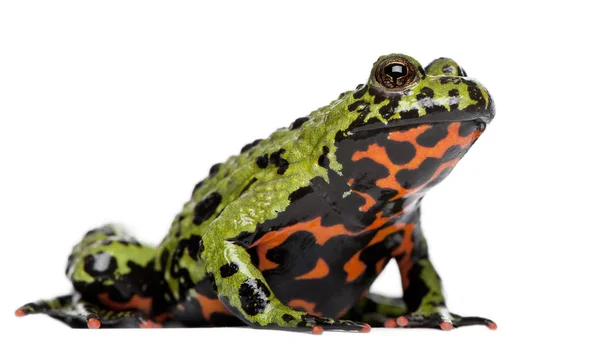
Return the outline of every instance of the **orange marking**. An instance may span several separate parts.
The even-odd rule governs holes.
[[[347,274],[347,282],[350,282],[358,278],[366,269],[366,265],[360,260],[360,256],[363,250],[373,245],[383,241],[390,234],[399,232],[401,229],[407,225],[399,223],[383,228],[376,232],[375,236],[371,240],[366,247],[360,250],[343,266]],[[383,218],[379,212],[378,217],[366,230],[371,230],[372,228],[376,228],[390,220],[392,217]],[[383,258],[376,263],[376,271],[378,275],[382,271],[387,259]]]
[[[352,258],[344,264],[344,269],[347,273],[347,277],[346,281],[351,282],[357,279],[366,270],[366,266],[360,259],[362,249],[352,256]]]
[[[389,328],[395,328],[397,325],[395,320],[393,319],[389,319],[384,323],[384,327]]]
[[[148,321],[144,321],[140,324],[140,328],[160,328],[163,326],[150,320],[146,320]]]
[[[260,271],[263,271],[272,269],[277,268],[279,264],[276,263],[269,260],[266,255],[268,251],[272,248],[280,244],[278,244],[273,246],[268,245],[262,246],[264,245],[258,245],[256,248],[257,253],[259,261],[259,263],[258,267]],[[281,241],[282,244],[285,239]]]
[[[296,280],[309,279],[320,279],[326,277],[329,273],[329,268],[326,262],[321,258],[319,258],[315,266],[312,270],[307,273],[302,275],[295,278]]]
[[[409,322],[407,318],[404,316],[398,317],[396,321],[399,326],[404,327],[408,326]]]
[[[106,306],[113,310],[120,311],[131,309],[137,309],[142,311],[147,314],[149,314],[151,310],[152,304],[152,298],[148,297],[146,298],[142,297],[135,293],[127,303],[116,302],[111,300],[108,293],[103,293],[98,295],[98,297],[101,303]]]
[[[300,299],[293,299],[288,302],[288,306],[297,309],[302,310],[312,315],[318,316],[322,316],[324,314],[321,312],[316,312],[315,310],[316,304],[312,302],[310,302]]]
[[[316,335],[321,335],[323,332],[323,328],[320,326],[314,326],[312,329],[312,333]]]
[[[380,242],[381,242],[390,235],[399,231],[404,227],[404,224],[397,223],[384,228],[380,229],[382,230],[377,231],[376,235],[371,240],[368,244],[367,246],[371,246]]]
[[[440,328],[444,331],[448,331],[452,330],[453,326],[453,324],[452,323],[448,321],[445,321],[440,324]]]
[[[493,322],[487,326],[490,330],[496,330],[497,328],[497,324]]]
[[[361,212],[365,212],[375,205],[376,202],[374,198],[370,195],[359,191],[353,190],[351,191],[361,196],[365,201],[365,202],[359,209]]]
[[[443,154],[452,146],[457,145],[463,148],[467,147],[481,135],[482,131],[478,130],[464,137],[460,136],[458,132],[460,126],[460,122],[453,122],[448,127],[448,135],[431,148],[419,145],[416,140],[418,136],[431,127],[431,125],[423,125],[404,131],[400,131],[392,132],[388,135],[388,139],[400,142],[409,142],[414,146],[416,153],[414,157],[408,163],[401,165],[396,165],[390,160],[385,148],[376,144],[371,144],[366,151],[359,151],[354,153],[352,157],[353,162],[364,158],[368,158],[384,166],[388,169],[389,174],[386,178],[380,179],[375,183],[380,187],[392,189],[398,192],[396,196],[390,200],[394,200],[412,193],[419,191],[432,181],[444,170],[455,165],[459,159],[454,159],[444,163],[440,166],[427,182],[417,187],[411,189],[407,189],[401,186],[396,180],[396,174],[400,171],[406,169],[412,170],[418,168],[426,158],[442,158]]]
[[[266,255],[268,251],[280,245],[291,235],[300,231],[306,231],[312,233],[316,240],[316,243],[322,246],[331,238],[341,235],[348,235],[353,236],[357,234],[346,230],[343,224],[339,224],[331,226],[322,226],[321,221],[321,216],[306,222],[300,222],[293,225],[282,228],[282,229],[269,232],[261,238],[253,243],[250,247],[255,247],[259,258],[259,270],[263,271],[276,268],[279,265],[267,259]]]
[[[198,294],[197,293],[196,297],[201,306],[201,308],[204,319],[209,320],[213,313],[217,313],[230,314],[230,313],[219,299],[211,299],[202,295]]]
[[[21,308],[20,308],[15,311],[15,316],[20,317],[22,317],[26,315],[25,311]]]
[[[99,320],[95,318],[91,318],[87,320],[87,325],[89,329],[96,329],[100,328],[101,324]]]
[[[368,324],[364,324],[366,325],[362,328],[360,332],[363,333],[369,333],[371,330],[371,326]]]

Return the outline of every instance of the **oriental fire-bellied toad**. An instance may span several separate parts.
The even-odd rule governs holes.
[[[74,286],[73,294],[27,304],[17,309],[17,316],[43,312],[74,327],[191,327],[248,325],[258,328],[275,328],[319,333],[324,330],[369,331],[371,326],[450,328],[482,324],[494,329],[496,324],[485,318],[460,316],[447,311],[440,279],[430,260],[420,221],[420,204],[426,192],[445,178],[483,132],[494,116],[493,101],[484,86],[472,79],[451,59],[439,58],[423,69],[416,59],[396,53],[377,59],[367,83],[340,95],[336,100],[262,139],[244,146],[240,154],[212,167],[207,178],[196,185],[191,197],[174,220],[168,234],[157,248],[141,243],[112,223],[88,232],[69,257],[66,273]],[[368,289],[391,259],[398,263],[404,298],[389,298],[370,293]]]

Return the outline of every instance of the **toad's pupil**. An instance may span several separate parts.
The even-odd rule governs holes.
[[[407,70],[405,66],[401,64],[391,64],[387,66],[386,67],[384,71],[385,73],[386,74],[394,79],[394,82],[397,78],[405,76],[407,72]]]

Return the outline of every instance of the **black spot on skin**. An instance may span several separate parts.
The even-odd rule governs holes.
[[[112,227],[110,226],[104,226],[99,228],[93,229],[89,231],[85,234],[84,238],[93,234],[98,233],[99,233],[105,236],[115,236],[116,234]]]
[[[287,323],[289,323],[294,320],[296,319],[293,316],[286,313],[282,315],[282,320],[283,320]]]
[[[218,292],[218,288],[217,288],[214,276],[215,275],[211,272],[207,272],[206,277],[211,285],[213,290],[216,292]]]
[[[389,103],[380,108],[379,112],[382,117],[386,119],[387,119],[394,115],[396,112],[399,102],[401,98],[400,96],[394,96],[389,98]]]
[[[418,71],[419,69],[419,71],[422,75],[423,76],[427,75],[426,74],[426,73],[422,66],[419,66]]]
[[[360,107],[358,106],[363,106],[367,105],[367,103],[361,100],[358,100],[348,106],[348,112],[349,110],[351,112],[356,110]]]
[[[218,172],[221,165],[221,163],[217,163],[211,167],[209,171],[209,175],[211,178],[215,176]]]
[[[270,163],[274,164],[278,168],[277,173],[281,175],[282,173],[283,175],[289,166],[289,162],[281,157],[285,153],[285,149],[281,149],[277,151],[273,153],[272,153],[269,159]]]
[[[385,94],[382,93],[376,89],[372,87],[371,86],[368,90],[369,94],[373,96],[374,96],[373,102],[376,104],[378,104],[382,102],[387,99]]]
[[[244,231],[240,233],[235,237],[227,240],[237,245],[247,248],[253,243],[256,236],[254,233],[246,232],[248,231]]]
[[[353,95],[354,98],[356,99],[360,99],[366,93],[367,89],[364,85],[361,84],[357,86],[357,90],[356,91]]]
[[[268,154],[264,153],[266,154],[260,155],[262,156],[257,157],[256,162],[257,166],[262,169],[267,168],[267,167],[269,163],[269,159]]]
[[[455,158],[460,158],[468,149],[462,149],[457,145],[450,147],[441,158],[427,157],[420,166],[414,169],[404,169],[399,171],[396,175],[396,179],[400,185],[407,189],[412,189],[425,184],[431,179],[433,175],[440,165]],[[442,179],[442,175],[440,174],[440,179]],[[449,172],[445,172],[446,176]]]
[[[133,245],[140,247],[141,247],[141,243],[139,241],[133,240],[117,240],[113,242],[115,242],[120,244],[124,246],[128,246]]]
[[[416,98],[417,100],[421,100],[427,98],[433,98],[434,94],[434,92],[431,88],[425,87],[423,88],[422,88],[419,94],[417,94]]]
[[[385,147],[389,158],[394,164],[398,165],[402,165],[408,163],[413,159],[416,154],[416,150],[414,146],[409,142],[402,142],[390,141],[385,143]]]
[[[427,114],[430,114],[438,112],[446,112],[447,110],[444,106],[440,105],[434,105],[425,108]]]
[[[246,152],[257,145],[263,140],[261,139],[257,139],[251,143],[247,144],[241,149],[240,153],[242,153]]]
[[[281,175],[285,173],[289,166],[289,165],[286,160],[286,163],[279,167],[277,171],[277,173]]]
[[[414,119],[419,117],[419,114],[417,109],[410,109],[412,110],[408,110],[402,111],[400,113],[401,119]]]
[[[448,95],[451,97],[458,97],[460,94],[458,90],[456,89],[450,89],[452,90],[448,91]]]
[[[222,197],[218,192],[214,192],[209,194],[205,199],[197,203],[194,209],[194,213],[193,224],[199,225],[205,221],[212,216],[215,212],[219,204],[221,203]]]
[[[240,193],[240,197],[241,196],[257,181],[257,178],[253,178],[242,190]]]
[[[289,128],[290,130],[294,130],[300,128],[309,118],[307,115],[306,117],[302,117],[297,119],[291,124]]]
[[[192,192],[192,195],[199,189],[203,186],[204,182],[204,180],[203,180],[199,182],[198,182],[195,186]]]
[[[329,152],[329,148],[327,146],[323,146],[322,151],[324,152],[319,156],[318,161],[318,163],[321,167],[328,168],[330,162],[328,157],[327,156]]]
[[[117,268],[117,261],[114,257],[107,253],[103,253],[102,258],[109,257],[109,261],[108,265],[104,265],[103,269],[100,270],[96,268],[96,257],[93,255],[89,255],[85,256],[84,260],[84,264],[83,268],[86,273],[93,277],[100,277],[112,279],[115,272]]]
[[[189,239],[187,247],[188,251],[189,254],[192,259],[196,261],[198,260],[200,254],[204,251],[204,247],[203,242],[201,237],[197,235],[192,235]]]
[[[443,84],[453,83],[454,84],[458,84],[462,81],[461,80],[459,77],[455,76],[443,76],[441,77],[440,78],[440,83]]]
[[[474,81],[465,80],[465,84],[467,84],[468,88],[467,88],[469,95],[472,100],[476,102],[475,104],[471,105],[470,105],[465,109],[470,110],[476,110],[484,108],[486,103],[481,90]]]
[[[439,125],[431,127],[424,132],[418,136],[416,140],[419,145],[426,147],[434,147],[443,139],[447,137],[448,133],[447,127]]]
[[[220,273],[222,278],[226,278],[231,276],[238,272],[239,268],[237,264],[232,262],[229,263],[224,265],[220,267]]]
[[[290,194],[289,197],[290,202],[294,202],[309,194],[313,192],[313,188],[310,186],[306,186],[298,189]]]
[[[169,253],[168,249],[164,248],[160,256],[160,265],[162,270],[166,269],[167,264],[169,257]]]
[[[240,285],[239,292],[240,300],[242,308],[249,316],[254,316],[263,312],[269,303],[268,297],[270,296],[270,292],[266,285],[260,279],[249,279]]]

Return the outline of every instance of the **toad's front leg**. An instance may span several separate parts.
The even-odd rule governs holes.
[[[214,221],[202,237],[203,247],[200,252],[200,257],[205,264],[208,275],[213,281],[215,289],[220,299],[230,312],[249,325],[256,328],[264,328],[281,329],[293,331],[306,331],[319,334],[324,330],[333,330],[367,332],[371,329],[368,324],[347,320],[343,320],[314,316],[302,311],[295,310],[282,303],[273,293],[262,274],[253,264],[250,256],[246,250],[246,246],[239,242],[241,236],[248,240],[248,233],[242,233],[243,229],[236,230],[234,226],[246,226],[247,220],[243,222],[236,216],[245,202],[234,202],[224,210],[220,217]]]
[[[478,317],[465,317],[457,315],[448,311],[442,289],[441,280],[429,258],[426,240],[422,234],[419,223],[416,223],[412,236],[406,236],[412,239],[412,249],[404,252],[396,257],[402,276],[404,299],[410,313],[397,318],[397,324],[402,327],[419,327],[440,328],[444,330],[465,326],[478,325],[484,325],[491,329],[496,329],[496,324],[489,319]]]

